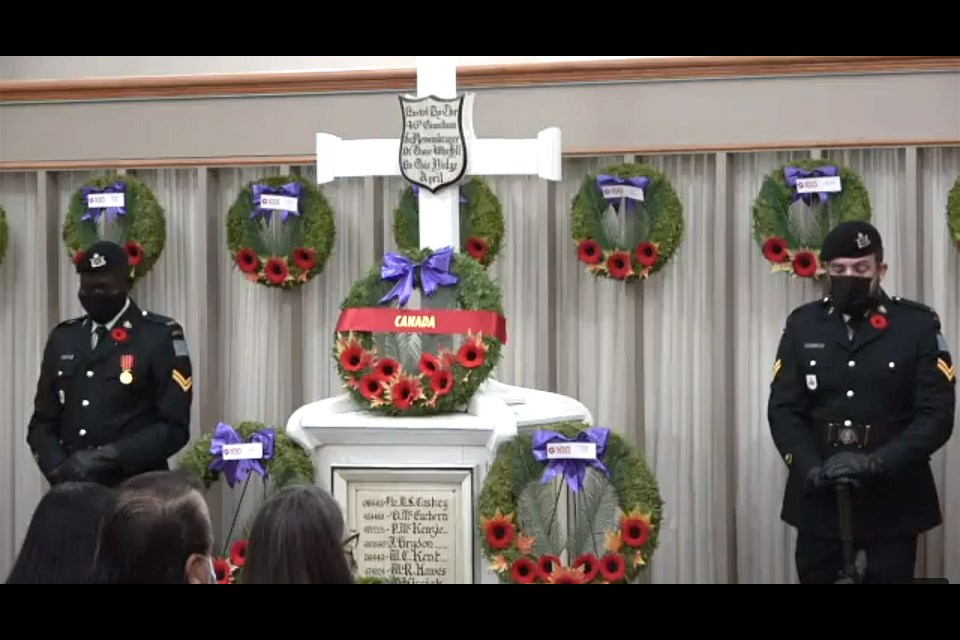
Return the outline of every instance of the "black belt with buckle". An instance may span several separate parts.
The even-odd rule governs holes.
[[[832,447],[847,446],[865,449],[871,444],[871,425],[849,421],[840,422],[817,422],[819,429],[824,438],[825,444]]]

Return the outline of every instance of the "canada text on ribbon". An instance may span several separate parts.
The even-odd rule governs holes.
[[[480,334],[493,336],[504,345],[507,341],[506,320],[501,314],[492,311],[447,309],[441,310],[404,310],[376,307],[361,307],[357,308],[347,308],[342,311],[336,328],[336,332],[409,333],[445,334]]]

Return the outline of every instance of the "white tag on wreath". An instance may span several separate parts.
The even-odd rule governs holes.
[[[262,194],[260,200],[260,207],[264,209],[280,211],[284,211],[299,212],[298,206],[299,202],[298,198],[268,194]]]
[[[841,191],[841,181],[840,177],[810,177],[796,180],[796,191],[801,194],[806,193],[832,193]]]
[[[602,194],[605,199],[621,198],[625,198],[641,202],[644,202],[644,192],[640,187],[629,185],[606,185],[601,187]]]
[[[222,457],[224,461],[236,460],[259,459],[263,459],[263,444],[260,442],[252,442],[250,443],[243,443],[224,445],[222,449]]]
[[[547,445],[547,459],[566,459],[597,460],[597,455],[596,444],[592,442],[555,442]]]
[[[87,208],[104,208],[125,207],[125,193],[99,193],[97,194],[89,194],[87,197]]]

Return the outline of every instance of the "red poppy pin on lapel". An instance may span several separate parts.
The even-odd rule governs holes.
[[[121,327],[117,327],[111,331],[111,335],[112,339],[118,343],[122,343],[127,341],[129,336],[127,330]]]
[[[870,318],[870,322],[873,327],[878,330],[883,330],[887,328],[888,322],[885,316],[878,314],[873,314]]]

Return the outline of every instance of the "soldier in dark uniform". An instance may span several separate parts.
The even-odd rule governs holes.
[[[850,484],[854,548],[866,552],[866,582],[892,582],[914,578],[917,535],[941,524],[941,512],[929,458],[949,440],[954,425],[956,372],[936,313],[925,305],[899,297],[889,297],[879,285],[886,271],[880,234],[866,222],[845,222],[826,236],[821,253],[830,281],[829,297],[797,307],[788,317],[775,362],[767,413],[773,440],[789,470],[780,518],[799,530],[794,558],[801,583],[833,583],[844,566],[835,485]]]
[[[113,487],[129,477],[148,471],[168,469],[167,459],[188,443],[192,387],[192,368],[182,327],[172,319],[140,309],[128,296],[134,282],[126,250],[113,242],[99,241],[88,248],[76,263],[80,278],[79,299],[88,315],[60,323],[52,330],[46,345],[27,440],[42,473],[52,485],[67,481],[92,481]]]

